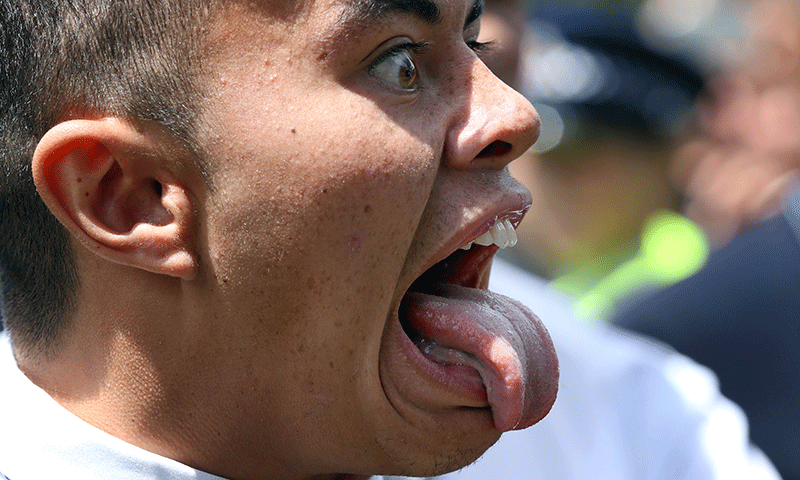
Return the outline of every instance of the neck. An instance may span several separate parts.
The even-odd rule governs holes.
[[[35,383],[66,409],[90,424],[118,438],[152,452],[172,458],[180,454],[174,445],[154,439],[170,439],[170,430],[179,431],[187,426],[184,418],[164,414],[169,411],[188,411],[189,404],[175,405],[176,399],[173,393],[177,386],[169,382],[176,378],[175,370],[190,340],[185,333],[186,318],[182,313],[184,302],[180,280],[159,276],[136,269],[110,266],[99,275],[82,277],[75,309],[53,355],[45,356],[29,352],[15,352],[20,369]],[[158,288],[151,288],[154,282],[158,282]]]

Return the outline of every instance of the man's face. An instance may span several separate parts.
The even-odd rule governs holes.
[[[323,0],[304,4],[282,19],[273,18],[253,7],[230,7],[211,33],[211,90],[202,142],[212,162],[215,190],[203,201],[206,303],[202,307],[215,353],[214,366],[225,373],[215,389],[225,402],[226,442],[237,446],[240,456],[280,465],[299,476],[332,472],[430,474],[461,467],[475,459],[506,430],[533,423],[546,413],[554,399],[556,366],[548,336],[538,323],[508,303],[484,292],[494,246],[458,250],[504,219],[515,225],[530,204],[529,193],[510,178],[504,166],[532,145],[538,134],[538,118],[529,103],[495,78],[472,51],[479,31],[479,7],[470,0],[427,1],[423,0]],[[429,344],[427,355],[410,338],[424,337]],[[449,267],[431,268],[449,257]],[[442,282],[462,286],[448,290]],[[523,316],[524,326],[512,325]]]

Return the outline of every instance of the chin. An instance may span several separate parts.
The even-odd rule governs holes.
[[[482,444],[475,444],[468,446],[455,447],[447,451],[438,451],[433,454],[433,450],[418,452],[419,458],[411,458],[407,450],[394,459],[397,464],[396,469],[384,474],[413,477],[428,477],[442,475],[453,472],[468,466],[476,461],[499,439],[499,434],[497,437]]]

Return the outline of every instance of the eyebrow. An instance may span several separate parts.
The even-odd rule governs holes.
[[[327,34],[323,35],[325,45],[332,46],[345,39],[356,37],[367,28],[383,22],[388,18],[395,15],[409,15],[415,17],[432,26],[440,24],[443,19],[440,7],[432,0],[358,0],[346,5],[344,10],[329,29]],[[480,18],[484,9],[484,0],[474,0],[466,18],[464,25],[465,29]]]
[[[364,24],[378,22],[388,16],[395,14],[409,14],[431,25],[438,25],[442,19],[440,8],[433,0],[359,0],[348,5],[338,21],[339,25],[358,24]]]
[[[484,0],[475,0],[468,14],[464,24],[464,28],[465,30],[472,24],[478,20],[482,16],[484,9]]]

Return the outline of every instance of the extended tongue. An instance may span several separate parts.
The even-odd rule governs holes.
[[[500,431],[526,428],[542,419],[550,409],[555,399],[558,381],[558,362],[552,342],[545,328],[533,313],[515,300],[488,291],[451,285],[437,285],[432,293],[408,292],[405,304],[405,314],[410,327],[423,338],[417,345],[431,360],[444,365],[466,365],[475,369],[483,380],[496,428]]]

